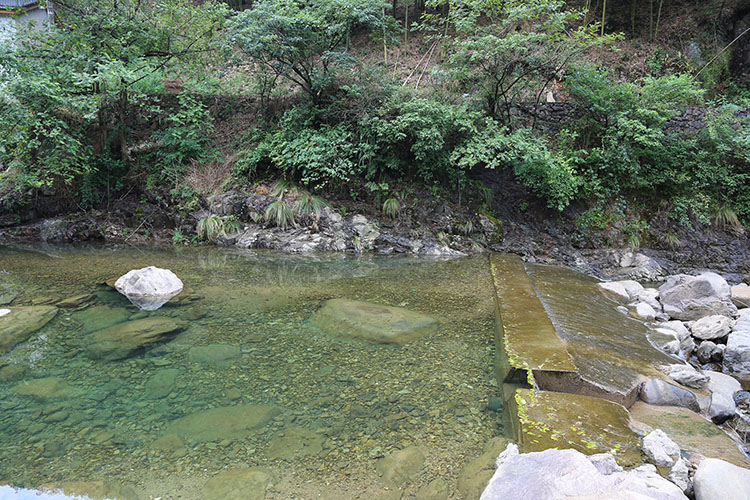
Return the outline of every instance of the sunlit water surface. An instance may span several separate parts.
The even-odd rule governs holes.
[[[444,260],[392,257],[302,256],[214,249],[173,248],[37,247],[0,248],[0,285],[18,295],[12,306],[51,302],[83,294],[94,294],[84,308],[61,308],[56,317],[28,340],[0,358],[0,368],[13,365],[12,376],[0,382],[0,482],[28,488],[74,481],[115,481],[134,489],[141,499],[208,499],[205,483],[221,471],[261,466],[276,477],[266,499],[377,499],[395,488],[379,478],[375,464],[384,454],[418,444],[425,454],[425,465],[404,487],[405,499],[436,478],[443,478],[454,493],[460,469],[478,454],[488,439],[501,433],[499,415],[487,410],[487,398],[499,391],[492,379],[492,296],[486,256]],[[310,316],[329,298],[347,298],[406,308],[438,317],[439,331],[400,347],[374,345],[328,337],[308,323]],[[269,423],[244,436],[203,441],[157,442],[174,420],[211,407],[272,404],[280,410]],[[86,334],[116,322],[148,316],[170,316],[187,322],[187,329],[168,342],[149,346],[124,360],[90,360],[85,351]],[[150,313],[141,312],[103,282],[149,264],[172,269],[187,287],[178,300]],[[41,377],[57,377],[73,388],[72,395],[54,399],[37,399],[17,393],[17,385]],[[240,357],[213,364],[189,354],[192,347],[215,344],[239,347]],[[0,488],[0,498],[29,498],[6,487]]]

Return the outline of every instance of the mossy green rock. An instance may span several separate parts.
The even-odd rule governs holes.
[[[435,332],[440,324],[435,317],[401,308],[344,299],[331,299],[326,302],[323,307],[312,316],[311,324],[332,336],[349,339],[356,339],[378,344],[403,344],[414,340],[424,335]]]
[[[118,324],[95,332],[85,337],[84,343],[88,356],[93,359],[115,360],[127,357],[135,350],[145,345],[166,340],[168,336],[178,333],[185,327],[186,323],[166,317],[151,317]]]
[[[13,390],[16,394],[33,397],[40,400],[65,399],[80,395],[80,390],[71,386],[65,381],[56,377],[46,377],[22,382],[14,386]]]
[[[174,421],[166,430],[164,434],[175,434],[183,438],[198,442],[203,442],[227,439],[241,439],[247,437],[254,431],[269,423],[271,419],[280,413],[280,409],[272,404],[220,407],[196,412]]]
[[[9,313],[0,316],[0,354],[8,352],[16,345],[28,339],[33,333],[41,328],[54,318],[57,313],[57,308],[53,306],[32,306],[30,307],[14,307],[8,308]]]

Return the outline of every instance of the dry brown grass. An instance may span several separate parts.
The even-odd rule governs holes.
[[[185,179],[192,188],[205,194],[214,194],[223,192],[225,186],[231,177],[237,154],[235,153],[229,155],[224,158],[205,163],[193,162],[188,168]]]

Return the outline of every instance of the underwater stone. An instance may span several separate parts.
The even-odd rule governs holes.
[[[310,320],[312,324],[330,335],[342,338],[354,338],[373,343],[386,344],[403,344],[414,340],[424,335],[432,333],[438,329],[438,322],[434,317],[405,309],[364,302],[341,299],[331,299],[326,302],[323,307],[314,314]]]
[[[254,468],[234,470],[221,473],[209,480],[203,488],[204,500],[265,500],[267,488],[277,480],[271,471],[258,467],[252,467]]]
[[[54,318],[57,313],[57,308],[52,306],[32,306],[30,307],[15,307],[3,309],[11,312],[0,316],[0,354],[8,352],[16,345],[28,339],[33,333],[41,328]]]
[[[422,451],[416,446],[411,446],[392,453],[384,457],[377,462],[376,467],[378,473],[386,483],[395,485],[400,487],[404,485],[423,468],[425,457]]]
[[[275,437],[270,441],[268,450],[266,454],[270,460],[281,459],[286,460],[290,460],[319,454],[322,450],[322,446],[324,438],[321,434],[299,427],[292,427],[284,430],[282,436]]]
[[[130,271],[118,279],[114,285],[117,290],[128,298],[134,305],[143,310],[152,311],[159,308],[183,290],[183,283],[172,271],[150,266],[145,268]]]
[[[152,317],[118,324],[95,332],[85,337],[84,342],[88,356],[93,359],[115,360],[127,357],[135,350],[145,345],[162,341],[170,335],[175,334],[187,325],[183,322],[165,317]]]
[[[144,385],[146,396],[153,399],[158,399],[167,396],[172,391],[176,378],[179,373],[179,369],[170,368],[158,370]]]
[[[165,434],[175,434],[183,438],[199,442],[204,442],[222,439],[241,439],[247,437],[255,430],[265,425],[280,413],[280,409],[274,405],[263,404],[255,405],[220,407],[196,412],[176,420],[166,429]]]
[[[71,386],[65,381],[56,377],[46,377],[22,382],[16,385],[13,389],[16,394],[30,396],[40,400],[61,399],[66,399],[80,395],[80,390]]]
[[[226,367],[233,361],[240,358],[242,354],[240,348],[236,346],[221,344],[211,344],[213,345],[195,346],[188,350],[188,358],[192,361],[216,367],[222,368]]]

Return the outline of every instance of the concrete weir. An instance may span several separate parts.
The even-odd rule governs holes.
[[[506,428],[510,429],[523,451],[538,451],[552,447],[572,447],[584,452],[595,453],[619,450],[619,457],[623,463],[635,463],[640,454],[637,450],[637,437],[627,424],[629,420],[628,412],[620,403],[632,396],[613,394],[583,379],[573,357],[568,350],[568,343],[559,336],[520,258],[510,255],[490,255],[490,267],[495,288],[496,342],[497,350],[496,375],[502,387],[506,411]],[[593,396],[606,396],[603,400]]]
[[[498,348],[497,372],[498,380],[503,383],[522,383],[531,373],[537,389],[598,397],[629,407],[636,401],[639,385],[647,376],[660,376],[653,366],[657,364],[669,364],[675,361],[653,348],[648,342],[645,327],[615,311],[588,279],[574,272],[545,266],[538,266],[528,270],[519,257],[512,255],[491,255],[490,262],[496,301],[496,341]],[[636,358],[627,358],[626,344],[638,352]]]
[[[634,465],[642,462],[638,434],[634,431],[666,426],[663,407],[653,407],[637,401],[640,385],[648,378],[666,378],[656,367],[682,362],[654,348],[649,341],[650,330],[642,323],[616,311],[614,305],[599,290],[594,279],[567,269],[551,266],[525,265],[518,256],[494,254],[489,259],[495,290],[496,377],[503,389],[505,408],[505,427],[524,452],[540,451],[549,448],[573,448],[588,454],[613,452],[621,465]],[[707,457],[731,456],[735,463],[748,463],[731,438],[717,428],[710,441],[705,438],[706,428],[715,426],[695,412],[692,425],[684,436],[672,428],[673,440],[681,439],[690,448]]]

